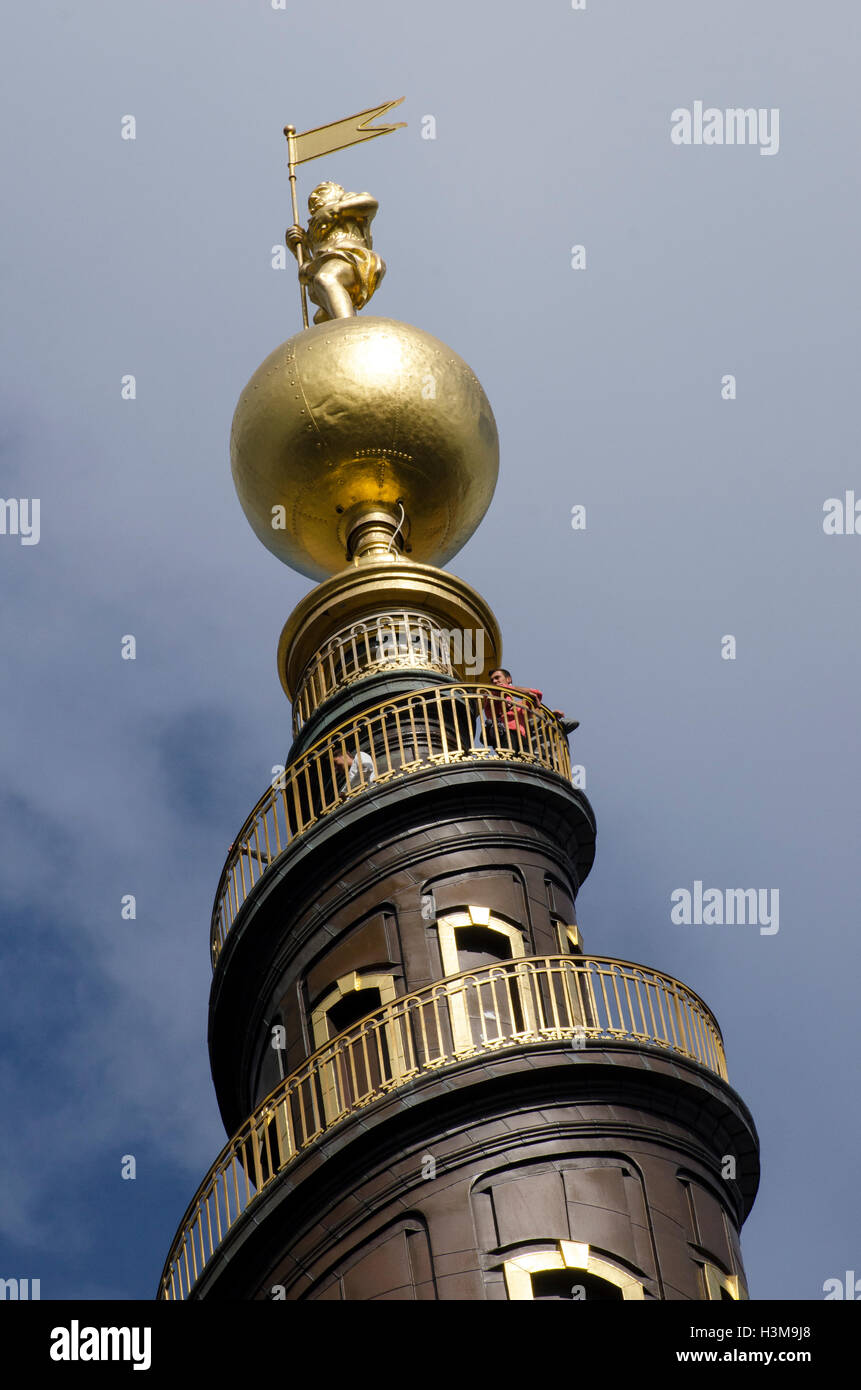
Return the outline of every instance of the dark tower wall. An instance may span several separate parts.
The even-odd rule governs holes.
[[[612,1297],[682,1299],[746,1296],[738,1235],[755,1187],[755,1142],[749,1115],[724,1082],[705,1083],[697,1068],[624,1048],[584,1053],[549,1046],[525,1058],[501,1054],[392,1095],[299,1160],[288,1183],[274,1185],[222,1264],[217,1255],[204,1275],[197,1296],[233,1298],[340,1299],[492,1299],[559,1296]],[[721,1153],[739,1153],[745,1188],[720,1180]]]
[[[342,1300],[713,1299],[747,1297],[738,1239],[758,1182],[757,1139],[749,1113],[726,1081],[720,1033],[706,1006],[684,985],[648,968],[584,953],[575,902],[595,856],[595,818],[587,798],[571,784],[567,748],[549,711],[533,707],[520,733],[488,736],[488,689],[410,663],[356,671],[305,712],[274,804],[288,843],[261,840],[259,808],[239,833],[250,863],[221,876],[214,920],[209,1046],[217,1097],[230,1142],[190,1206],[166,1266],[162,1296],[216,1299]],[[374,777],[352,785],[334,757],[342,748],[371,758]]]
[[[274,1086],[318,1047],[311,1021],[315,1006],[348,973],[391,974],[397,995],[407,994],[453,972],[443,965],[438,918],[469,906],[486,907],[518,932],[522,956],[551,955],[572,949],[565,927],[575,926],[574,899],[594,855],[594,819],[584,794],[536,771],[507,772],[462,766],[371,789],[296,845],[247,903],[232,928],[213,983],[210,1014],[210,1048],[214,1081],[226,1128],[231,1133]],[[284,1027],[283,1048],[273,1048],[272,1028]]]

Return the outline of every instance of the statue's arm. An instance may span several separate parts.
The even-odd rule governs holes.
[[[339,215],[361,216],[370,221],[376,215],[379,205],[377,200],[367,192],[361,193],[349,193],[337,203],[337,211]]]
[[[303,256],[307,258],[308,252],[308,247],[307,234],[301,226],[293,225],[286,230],[285,237],[286,245],[297,259],[300,246],[302,248]]]

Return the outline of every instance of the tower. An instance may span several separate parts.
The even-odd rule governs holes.
[[[230,453],[239,499],[258,537],[282,560],[318,582],[287,619],[278,648],[278,674],[293,711],[294,739],[283,774],[244,819],[222,871],[213,914],[209,1040],[213,1079],[229,1141],[190,1203],[165,1264],[159,1297],[228,1300],[734,1299],[747,1297],[738,1236],[758,1186],[758,1146],[751,1116],[727,1081],[721,1034],[709,1008],[687,986],[652,968],[586,952],[575,917],[576,896],[594,861],[595,817],[586,796],[572,784],[565,726],[534,694],[498,684],[503,639],[491,608],[471,587],[443,568],[479,525],[495,488],[499,449],[492,410],[472,370],[447,346],[411,325],[359,314],[384,272],[368,233],[376,201],[325,183],[311,195],[309,228],[288,231],[317,320],[271,353],[244,389],[234,419]],[[291,179],[300,140],[290,132]]]

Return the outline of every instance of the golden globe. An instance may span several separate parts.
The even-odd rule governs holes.
[[[404,550],[417,562],[442,565],[466,543],[489,507],[498,474],[498,435],[491,407],[475,374],[452,349],[417,327],[380,317],[340,318],[308,329],[276,347],[251,377],[236,407],[231,437],[232,474],[241,505],[259,540],[284,562],[310,578],[321,579],[342,570],[349,557],[349,531],[363,517],[374,513],[392,519],[392,530],[404,511]]]

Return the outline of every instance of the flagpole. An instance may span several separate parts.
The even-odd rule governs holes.
[[[288,144],[288,167],[291,190],[292,206],[294,225],[299,225],[299,218],[296,189],[295,158],[295,127],[289,124],[284,131]],[[305,328],[309,326],[305,285],[300,281],[300,293],[303,324]],[[297,259],[300,270],[303,263],[303,248],[300,242],[297,247]]]

